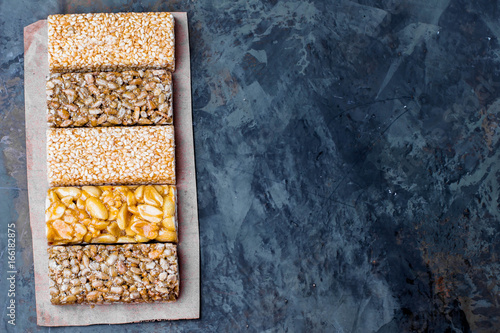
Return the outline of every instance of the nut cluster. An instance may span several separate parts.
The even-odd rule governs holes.
[[[175,155],[174,132],[173,126],[159,126],[110,127],[96,128],[52,128],[47,131],[47,162],[49,185],[54,186],[117,184],[146,184],[150,183],[175,184]]]
[[[131,303],[162,301],[173,301],[177,299],[179,294],[179,282],[177,248],[175,244],[128,244],[120,245],[55,246],[48,248],[49,262],[49,288],[51,303],[58,305],[81,303],[96,304],[120,302]]]
[[[162,185],[142,185],[140,186],[103,186],[63,187],[52,188],[48,192],[48,206],[46,210],[46,222],[48,243],[54,245],[88,243],[126,243],[147,242],[153,240],[161,242],[177,242],[176,211],[176,186]]]
[[[172,124],[172,80],[171,73],[165,70],[131,70],[120,72],[104,72],[52,74],[47,79],[46,85],[48,116],[48,124],[52,127],[109,126],[124,125],[157,125]]]
[[[102,71],[144,68],[164,68],[170,71],[175,71],[174,20],[172,13],[158,12],[150,12],[146,13],[96,13],[86,14],[52,15],[48,17],[48,43],[49,65],[51,72],[86,71],[102,70]]]

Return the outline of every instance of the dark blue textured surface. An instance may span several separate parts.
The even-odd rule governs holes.
[[[499,261],[500,198],[499,194],[500,84],[499,9],[496,1],[437,0],[253,1],[14,1],[4,0],[0,2],[0,214],[2,222],[0,233],[0,330],[29,332],[49,330],[36,326],[32,249],[27,204],[24,128],[23,61],[23,27],[54,13],[126,11],[185,11],[189,12],[193,105],[201,243],[202,319],[115,326],[125,332],[231,332],[240,331],[263,332],[500,332]],[[17,325],[14,330],[6,321],[6,223],[17,223]],[[96,326],[77,330],[107,332],[109,326]]]

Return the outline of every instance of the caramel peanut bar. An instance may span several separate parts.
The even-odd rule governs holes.
[[[172,74],[165,70],[131,70],[120,72],[104,72],[52,74],[47,79],[46,85],[48,116],[48,126],[53,127],[62,127],[134,125],[157,125],[172,124]]]
[[[153,241],[160,242],[177,242],[176,195],[176,187],[172,185],[142,185],[140,186],[84,186],[80,188],[74,187],[57,187],[48,190],[46,217],[47,238],[49,245],[92,243],[132,243]]]
[[[164,126],[148,126],[89,128],[52,128],[47,130],[47,165],[49,185],[55,186],[118,184],[146,184],[150,183],[163,184],[175,184],[175,155],[174,128],[170,125]]]
[[[99,13],[55,15],[48,16],[48,44],[49,68],[51,72],[104,71],[121,69],[164,68],[170,71],[175,71],[175,51],[174,18],[171,13],[163,12],[149,12],[145,13]]]
[[[176,301],[179,295],[179,279],[177,249],[176,244],[132,244],[116,245],[56,246],[48,248],[49,262],[49,289],[51,303],[55,305],[80,304],[125,303],[147,303],[159,301]]]

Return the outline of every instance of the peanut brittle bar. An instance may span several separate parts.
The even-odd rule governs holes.
[[[48,190],[46,217],[47,238],[49,245],[93,243],[97,244],[108,243],[133,243],[153,241],[160,242],[177,242],[176,186],[171,185],[143,185],[139,186],[84,186],[80,188],[74,187],[57,187]]]

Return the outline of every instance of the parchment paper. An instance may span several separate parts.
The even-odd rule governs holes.
[[[37,319],[38,326],[66,326],[125,323],[152,320],[199,319],[200,304],[199,231],[197,205],[191,96],[189,44],[187,14],[183,12],[174,13],[175,21],[176,51],[176,70],[173,75],[174,91],[174,123],[175,127],[178,199],[180,287],[180,296],[177,302],[167,303],[97,305],[93,308],[89,305],[77,305],[55,306],[50,303],[49,296],[48,262],[44,212],[46,192],[48,188],[46,169],[46,104],[45,79],[48,74],[47,37],[47,23],[45,19],[24,27],[25,97],[27,171],[30,220],[33,242]]]

